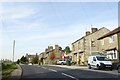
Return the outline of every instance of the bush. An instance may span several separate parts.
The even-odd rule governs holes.
[[[56,65],[57,63],[56,59],[55,61],[54,59],[52,62],[53,65]]]

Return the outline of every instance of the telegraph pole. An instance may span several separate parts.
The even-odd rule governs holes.
[[[15,46],[15,39],[13,42],[13,61],[14,63],[14,58]]]

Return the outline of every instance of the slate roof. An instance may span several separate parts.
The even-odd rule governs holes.
[[[120,33],[120,26],[117,28],[112,31],[111,31],[99,38],[97,39],[99,40],[104,38],[107,37],[111,36],[115,34]]]

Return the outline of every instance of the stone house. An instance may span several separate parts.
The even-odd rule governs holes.
[[[25,55],[26,59],[27,57],[28,63],[31,63],[33,58],[36,56],[39,56],[36,54],[37,55],[33,55],[26,53],[26,57]]]
[[[100,47],[101,50],[104,54],[105,52],[105,55],[115,63],[118,62],[116,63],[120,62],[120,27],[117,28],[112,31],[111,31],[99,38],[97,39],[99,40],[103,43],[102,44]]]
[[[86,32],[86,35],[72,43],[72,49],[73,59],[72,57],[73,61],[74,61],[78,64],[82,65],[86,65],[87,64],[87,60],[90,55],[99,54],[100,54],[99,44],[101,44],[101,43],[98,39],[97,41],[98,38],[103,36],[104,35],[110,31],[104,27],[98,30],[97,28],[91,28],[91,32],[89,31]]]
[[[47,46],[49,47],[45,49],[45,52],[41,53],[41,56],[39,58],[42,56],[44,59],[44,64],[52,64],[53,60],[50,59],[53,58],[54,58],[54,62],[55,61],[59,59],[63,59],[62,58],[64,54],[64,53],[61,49],[59,45],[55,45],[55,48],[52,47],[54,46]],[[51,57],[51,55],[52,55],[52,56]]]

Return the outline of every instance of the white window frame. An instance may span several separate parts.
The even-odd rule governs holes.
[[[114,41],[114,36],[110,36],[109,39],[109,43],[113,43]]]

